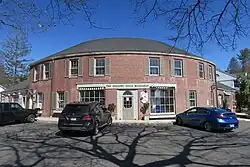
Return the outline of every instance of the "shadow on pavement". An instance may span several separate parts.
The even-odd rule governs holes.
[[[36,128],[32,128],[28,131],[24,129],[14,133],[9,132],[1,136],[1,152],[5,151],[9,151],[11,156],[15,157],[13,162],[7,161],[1,166],[6,167],[12,167],[17,166],[21,167],[44,166],[105,166],[136,167],[161,167],[169,165],[177,165],[184,166],[188,165],[217,167],[246,166],[250,166],[249,152],[238,152],[233,156],[227,156],[229,149],[250,148],[250,136],[249,131],[243,131],[233,135],[227,134],[216,135],[212,133],[196,131],[192,129],[169,125],[165,127],[156,127],[141,125],[136,127],[123,125],[109,127],[104,129],[96,136],[70,136],[63,138],[59,135],[56,128],[41,125]],[[217,158],[221,155],[225,159]],[[4,160],[0,159],[1,163]]]

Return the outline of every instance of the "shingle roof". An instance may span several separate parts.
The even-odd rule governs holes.
[[[29,80],[25,80],[25,81],[19,83],[15,85],[9,87],[4,91],[1,93],[9,93],[13,92],[20,91],[24,90],[29,89]]]
[[[216,69],[216,70],[229,76],[237,78],[237,75],[235,74],[231,74],[222,70],[218,69]]]
[[[235,89],[226,85],[219,82],[217,82],[217,88],[218,88],[228,91],[233,91],[233,92],[238,90],[236,89]]]
[[[79,53],[109,52],[126,51],[150,52],[171,53],[182,54],[199,57],[200,56],[193,55],[182,49],[177,48],[169,45],[162,42],[148,39],[138,38],[119,37],[116,37],[112,38],[105,38],[87,41],[76,45],[66,49],[47,57],[31,64],[34,65],[38,63],[56,58],[64,57],[65,55]]]

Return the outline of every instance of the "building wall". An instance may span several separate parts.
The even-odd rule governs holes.
[[[202,106],[210,106],[211,98],[211,88],[215,83],[214,79],[215,77],[215,65],[207,61],[200,59],[192,58],[185,56],[178,55],[172,56],[164,56],[153,54],[149,55],[133,54],[121,54],[117,55],[99,55],[93,56],[73,57],[75,58],[79,58],[79,75],[76,77],[69,77],[69,63],[70,59],[58,59],[47,63],[51,63],[51,78],[45,80],[40,77],[37,81],[34,81],[34,68],[39,66],[40,71],[43,71],[43,64],[36,65],[31,68],[31,79],[30,88],[38,92],[44,92],[44,116],[49,116],[51,108],[51,93],[59,91],[65,91],[69,93],[69,96],[67,102],[75,101],[79,100],[79,93],[76,87],[77,84],[106,83],[161,83],[176,84],[176,112],[178,113],[188,108],[187,101],[187,94],[189,90],[197,90],[197,105]],[[104,76],[92,76],[90,58],[105,57],[107,64],[106,63],[108,73]],[[148,67],[148,57],[156,57],[160,59],[161,74],[157,76],[150,76],[147,71]],[[183,60],[183,77],[175,77],[173,74],[173,59],[179,59]],[[106,90],[106,104],[116,103],[116,90]],[[198,63],[200,62],[204,63],[205,77],[203,80],[198,77]],[[208,71],[208,66],[212,66],[213,78],[209,80]]]

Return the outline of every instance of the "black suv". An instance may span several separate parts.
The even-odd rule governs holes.
[[[11,103],[0,103],[0,124],[2,125],[7,123],[16,122],[27,122],[32,123],[34,122],[36,117],[40,116],[40,114],[38,114],[38,110],[40,109],[27,109],[23,108],[20,104],[16,103],[15,103],[9,102]]]
[[[106,108],[98,102],[73,102],[75,103],[70,103],[66,105],[62,112],[59,116],[58,126],[59,130],[63,133],[70,131],[88,131],[92,133],[94,135],[98,134],[99,130],[99,128],[104,126],[107,125],[111,125],[112,121],[111,112]]]

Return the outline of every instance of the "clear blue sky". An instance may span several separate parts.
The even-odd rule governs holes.
[[[36,34],[29,34],[29,41],[32,46],[32,52],[30,56],[35,60],[37,60],[74,45],[84,41],[90,40],[98,38],[109,37],[139,37],[157,40],[170,44],[172,44],[166,39],[169,35],[168,30],[164,26],[164,20],[161,20],[153,22],[149,21],[149,22],[143,25],[138,25],[136,19],[132,17],[132,9],[128,0],[109,0],[107,1],[100,1],[99,6],[93,18],[98,25],[105,27],[112,27],[112,30],[107,30],[91,28],[82,15],[78,15],[73,21],[74,26],[64,25],[59,25],[56,27],[51,29],[47,32]],[[248,47],[249,39],[242,39],[237,42],[238,48],[234,51],[225,51],[220,49],[220,47],[215,44],[208,45],[204,48],[204,52],[203,57],[208,59],[216,63],[218,68],[222,69],[226,68],[230,58],[238,53],[240,49]],[[7,33],[5,29],[2,28],[0,31],[0,42],[4,41]],[[190,49],[190,52],[198,54],[194,49]],[[184,45],[177,45],[177,47],[184,48]]]

